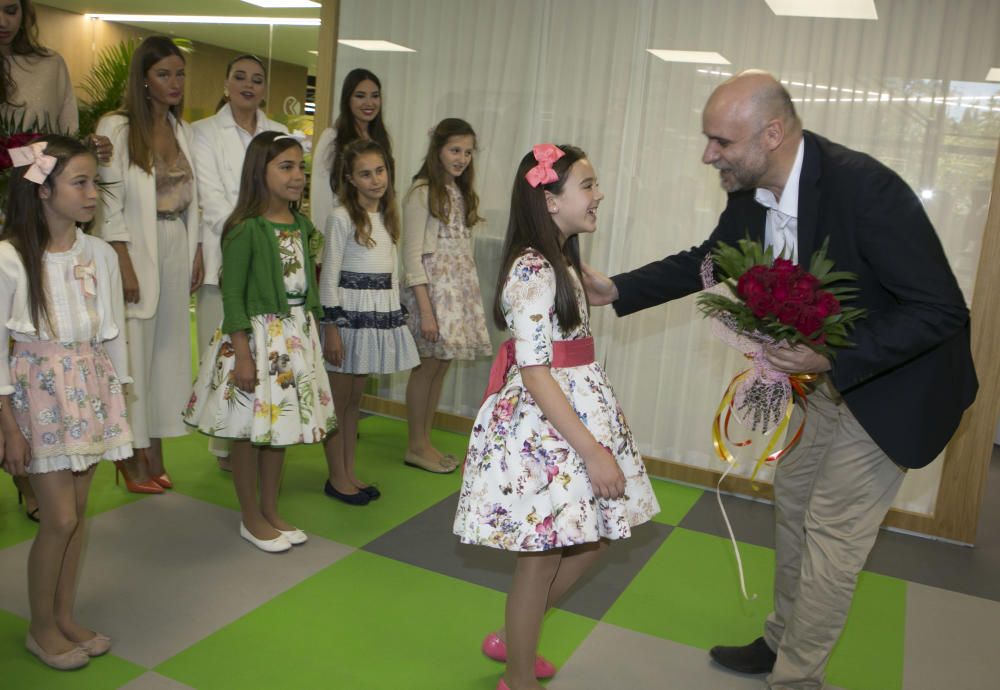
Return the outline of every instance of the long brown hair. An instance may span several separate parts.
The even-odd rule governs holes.
[[[388,164],[384,150],[378,143],[372,140],[356,140],[347,146],[343,152],[345,178],[341,187],[340,200],[346,209],[355,228],[355,241],[362,246],[373,247],[375,243],[371,236],[372,230],[367,211],[361,206],[358,189],[346,179],[347,175],[352,174],[355,161],[362,155],[372,153],[380,156],[388,169]],[[383,223],[393,243],[397,243],[400,233],[400,219],[391,178],[387,178],[387,188],[379,203],[379,211],[382,215]]]
[[[329,162],[331,171],[329,184],[334,194],[339,195],[345,180],[343,150],[354,141],[360,139],[356,126],[355,120],[350,108],[351,97],[361,82],[368,80],[374,83],[378,89],[382,105],[377,115],[368,125],[368,138],[378,143],[382,149],[392,186],[395,187],[395,166],[390,138],[384,124],[384,102],[381,82],[375,74],[365,68],[357,68],[350,71],[345,77],[342,87],[340,98],[339,114],[334,124],[336,138]]]
[[[251,54],[242,54],[232,59],[226,66],[224,80],[228,80],[236,63],[246,60],[255,62],[261,69],[264,75],[265,85],[267,81],[267,69],[262,60],[256,56]],[[217,112],[225,105],[229,102],[229,97],[223,94],[216,106],[215,111]]]
[[[545,192],[561,195],[571,166],[587,156],[581,149],[568,145],[558,145],[565,154],[551,166],[558,176],[556,181],[533,188],[524,177],[537,163],[532,151],[526,154],[520,162],[513,185],[509,220],[494,302],[493,317],[499,328],[505,329],[507,325],[502,308],[502,295],[508,272],[516,259],[529,248],[536,250],[552,265],[556,280],[555,308],[560,327],[567,331],[581,324],[577,294],[569,273],[570,266],[582,277],[578,235],[571,235],[560,248],[558,227],[548,211]]]
[[[142,41],[131,58],[122,109],[118,112],[126,117],[129,123],[128,152],[130,163],[139,167],[147,173],[152,173],[153,163],[153,109],[147,94],[147,74],[154,64],[172,55],[178,56],[186,63],[182,52],[167,36],[149,36]],[[179,121],[183,110],[183,97],[181,102],[169,108],[170,113]]]
[[[31,0],[19,0],[22,18],[21,25],[11,41],[11,57],[16,55],[44,57],[51,56],[51,52],[39,44],[36,13]],[[17,85],[13,79],[7,57],[0,61],[0,103],[19,108],[26,107],[26,103],[16,103],[14,100],[17,94]]]
[[[446,187],[447,182],[452,179],[441,163],[440,153],[452,137],[471,136],[475,148],[476,134],[470,124],[458,118],[445,118],[432,131],[428,148],[423,164],[412,179],[413,185],[409,193],[413,193],[418,187],[425,184],[428,188],[428,212],[443,223],[447,224],[450,211],[450,200]],[[463,198],[465,209],[464,225],[470,229],[482,220],[478,213],[479,198],[474,189],[474,157],[455,182]]]
[[[266,131],[255,136],[251,141],[245,154],[238,197],[234,209],[224,223],[221,240],[224,241],[230,230],[244,221],[261,216],[265,213],[270,203],[271,193],[267,185],[267,165],[284,151],[294,146],[302,148],[298,140],[284,133],[275,131]],[[298,203],[290,203],[290,208],[297,211]]]
[[[32,182],[24,177],[30,166],[23,166],[11,169],[5,213],[6,219],[0,239],[9,241],[17,251],[25,268],[27,278],[29,311],[31,320],[37,331],[43,322],[51,324],[44,282],[43,256],[51,237],[39,191],[43,184],[54,193],[54,182],[59,177],[70,160],[79,155],[87,155],[96,158],[92,152],[79,141],[63,135],[49,134],[35,140],[47,143],[44,154],[56,158],[56,164],[42,185]]]

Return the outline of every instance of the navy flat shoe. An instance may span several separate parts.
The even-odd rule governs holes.
[[[366,492],[362,491],[352,494],[346,494],[338,491],[327,481],[324,487],[324,493],[330,497],[341,501],[349,505],[360,506],[366,505],[370,502],[371,498]]]

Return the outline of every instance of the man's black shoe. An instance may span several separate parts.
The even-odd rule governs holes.
[[[769,648],[763,637],[759,637],[750,644],[743,646],[716,646],[710,649],[710,657],[719,664],[729,669],[740,673],[751,674],[771,673],[776,660],[776,653]]]

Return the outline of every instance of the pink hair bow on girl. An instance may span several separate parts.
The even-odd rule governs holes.
[[[27,165],[31,166],[24,175],[26,179],[37,184],[43,184],[56,165],[57,161],[55,157],[43,154],[48,142],[35,142],[26,146],[8,149],[12,163],[12,167],[21,167]]]
[[[540,185],[558,181],[558,174],[553,170],[553,165],[557,160],[565,155],[564,151],[552,144],[540,144],[533,147],[533,155],[538,163],[525,174],[526,181],[535,189]]]

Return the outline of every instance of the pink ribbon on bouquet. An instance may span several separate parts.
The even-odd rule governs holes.
[[[557,160],[565,155],[564,151],[552,144],[540,144],[534,146],[532,151],[537,164],[524,175],[526,180],[534,189],[540,185],[547,184],[558,180],[558,174],[553,170],[553,165]]]
[[[12,162],[12,167],[20,167],[30,165],[24,176],[28,180],[37,184],[43,184],[56,165],[58,159],[44,153],[48,142],[35,142],[26,146],[7,149]]]

